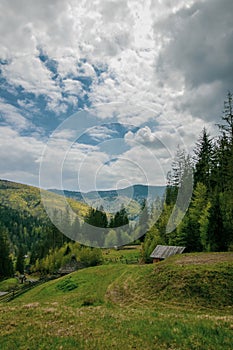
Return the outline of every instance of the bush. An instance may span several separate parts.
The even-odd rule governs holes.
[[[86,267],[99,265],[102,261],[102,253],[100,249],[96,248],[91,248],[83,247],[78,254],[79,255],[78,258],[82,265]]]
[[[70,277],[61,281],[57,284],[57,289],[58,289],[64,292],[70,291],[76,289],[78,286],[76,282],[71,278],[73,277]]]

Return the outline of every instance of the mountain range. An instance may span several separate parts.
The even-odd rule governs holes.
[[[99,198],[108,198],[109,200],[114,199],[117,197],[123,196],[135,201],[140,202],[144,199],[152,200],[163,196],[165,190],[165,186],[153,186],[137,184],[137,185],[130,186],[125,188],[116,190],[112,189],[108,190],[100,190],[85,192],[75,191],[63,190],[65,191],[54,189],[49,189],[49,191],[60,195],[65,195],[66,197],[75,199],[75,200],[83,202],[85,199],[93,201]]]
[[[74,199],[74,200],[88,204],[88,205],[96,208],[102,206],[104,210],[110,212],[114,212],[120,209],[121,205],[128,207],[128,211],[132,214],[138,212],[140,205],[145,198],[150,202],[154,201],[158,197],[162,198],[164,194],[166,186],[151,186],[147,185],[137,184],[121,189],[99,190],[87,192],[74,191],[64,190],[52,189],[48,190],[59,195],[64,195],[68,198]]]
[[[106,212],[115,212],[120,209],[121,205],[125,206],[130,216],[132,217],[140,211],[140,205],[145,198],[150,202],[154,200],[158,197],[162,198],[165,190],[165,186],[134,185],[129,187],[117,190],[105,190],[91,191],[86,193],[77,191],[51,189],[47,191],[41,190],[46,193],[52,204],[55,209],[61,209],[63,204],[61,195],[65,195],[69,203],[75,212],[79,212],[84,217],[88,211],[89,205],[96,208],[102,206]],[[30,215],[37,216],[44,216],[45,212],[41,198],[41,192],[39,188],[6,180],[0,180],[0,204],[16,210],[30,212]]]

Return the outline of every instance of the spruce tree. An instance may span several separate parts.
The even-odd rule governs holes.
[[[12,260],[10,257],[10,253],[8,237],[8,232],[5,227],[0,227],[0,278],[11,277],[13,274],[13,265]]]
[[[194,160],[195,164],[194,175],[194,188],[198,182],[200,182],[204,184],[207,188],[209,191],[211,188],[211,182],[210,184],[212,165],[213,167],[213,147],[212,142],[205,128],[204,128],[194,150]]]
[[[114,216],[115,217],[111,218],[109,226],[111,228],[115,228],[127,225],[129,224],[129,220],[128,217],[127,212],[124,206],[122,204],[120,211],[117,211]]]
[[[24,252],[22,248],[23,247],[20,247],[18,253],[16,263],[16,268],[15,266],[16,271],[20,273],[20,274],[24,274]]]
[[[224,104],[224,110],[222,118],[222,123],[218,125],[220,129],[221,133],[218,143],[219,146],[217,150],[218,152],[217,162],[216,166],[219,184],[218,189],[219,194],[218,196],[219,206],[223,228],[221,243],[220,242],[221,250],[228,248],[233,242],[233,174],[233,101],[233,97],[232,93],[228,92],[227,99]]]
[[[141,242],[144,241],[146,234],[149,228],[149,212],[148,205],[146,199],[144,199],[141,205],[141,211],[139,217],[139,237]]]

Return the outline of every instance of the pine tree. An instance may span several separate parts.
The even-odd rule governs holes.
[[[233,196],[233,108],[233,104],[232,100],[233,96],[230,92],[228,92],[227,99],[224,103],[224,110],[222,118],[222,123],[218,125],[221,132],[221,135],[218,141],[217,157],[216,162],[216,166],[218,170],[217,176],[221,183],[221,191],[230,191]]]
[[[85,222],[83,226],[82,227],[83,235],[82,235],[87,244],[89,244],[93,246],[102,246],[104,242],[104,230],[108,225],[108,221],[106,213],[104,212],[102,207],[99,208],[101,209],[98,209],[90,208],[88,215],[85,218]],[[99,229],[103,227],[103,230]]]
[[[129,224],[129,220],[128,217],[127,212],[123,205],[122,204],[120,211],[117,211],[114,216],[115,217],[111,218],[109,226],[111,228],[115,228],[124,226]]]
[[[165,199],[166,205],[174,205],[176,201],[178,192],[178,186],[177,186],[173,183],[172,172],[173,171],[169,171],[167,174],[167,183],[165,195]]]
[[[223,123],[218,125],[223,135],[226,136],[229,144],[233,144],[233,94],[229,91],[227,95],[227,99],[224,103],[224,109],[222,119]]]
[[[209,215],[210,203],[208,200],[207,189],[205,185],[201,183],[197,183],[189,209],[184,218],[175,231],[171,234],[172,240],[170,239],[169,244],[185,245],[187,251],[197,251],[208,250],[209,237],[208,236],[208,228],[209,220],[208,222]]]
[[[185,152],[180,150],[180,148],[178,148],[177,154],[175,159],[173,163],[172,178],[173,178],[172,183],[173,187],[177,190],[176,199],[175,203],[171,201],[167,207],[169,213],[170,209],[171,213],[167,223],[166,229],[167,233],[174,231],[179,224],[183,218],[189,206],[192,195],[193,187],[193,170],[192,163],[191,159],[189,155],[186,156]]]
[[[22,248],[23,247],[20,247],[18,253],[16,263],[16,268],[15,266],[16,271],[20,273],[20,274],[24,274],[24,260],[25,260],[24,256],[24,252]]]
[[[194,155],[195,153],[194,160],[195,164],[194,177],[194,188],[198,182],[200,182],[204,184],[207,188],[209,190],[211,189],[211,185],[210,181],[211,177],[211,172],[213,165],[213,147],[212,142],[205,128],[204,128],[194,150]]]
[[[181,186],[182,178],[184,170],[185,164],[185,157],[186,159],[185,151],[178,146],[175,156],[175,157],[172,163],[171,181],[171,185],[178,188]]]
[[[222,123],[218,125],[221,131],[221,135],[218,141],[216,169],[217,169],[216,173],[218,181],[218,200],[220,208],[221,218],[221,222],[223,225],[223,231],[221,235],[222,238],[219,244],[221,250],[230,246],[233,242],[233,174],[233,104],[232,100],[233,96],[230,92],[228,92],[227,99],[224,104],[224,110],[222,118]]]
[[[6,228],[2,227],[0,227],[0,279],[6,277],[11,277],[13,274],[13,265],[11,257],[10,259],[10,254],[8,237],[8,233]]]
[[[82,238],[82,234],[81,225],[78,217],[76,216],[73,223],[72,224],[72,236],[71,236],[73,240],[81,242]]]
[[[225,251],[227,250],[229,245],[228,242],[228,233],[225,227],[224,226],[224,221],[222,211],[220,198],[221,194],[217,191],[216,190],[211,199],[211,204],[209,222],[209,238],[210,250],[213,251]]]
[[[146,199],[144,199],[141,205],[141,211],[139,217],[139,235],[141,243],[143,241],[144,241],[146,234],[149,228],[149,212],[148,205]]]
[[[101,209],[98,209],[90,208],[89,212],[84,221],[90,225],[97,227],[106,228],[108,225],[108,221],[106,213],[104,212],[102,207],[99,208]]]

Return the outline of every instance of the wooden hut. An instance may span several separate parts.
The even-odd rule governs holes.
[[[185,249],[185,247],[175,246],[171,246],[157,245],[156,247],[150,256],[153,260],[153,263],[159,262],[173,255],[180,254],[182,254]]]
[[[61,276],[64,275],[71,273],[79,269],[83,268],[83,266],[80,262],[79,263],[73,255],[71,259],[66,265],[65,265],[61,267],[58,271],[58,272]]]

